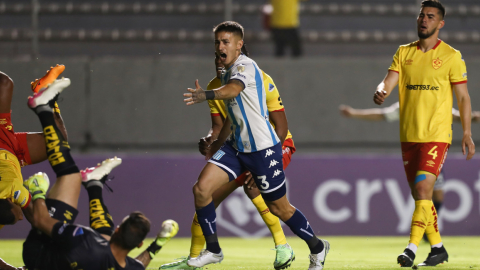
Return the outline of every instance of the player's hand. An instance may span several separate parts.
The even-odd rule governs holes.
[[[474,156],[475,152],[475,146],[473,141],[470,135],[467,134],[463,136],[462,141],[462,149],[463,155],[466,155],[466,149],[468,149],[468,154],[466,160],[469,160]]]
[[[480,122],[480,111],[473,111],[472,114],[472,122]]]
[[[353,108],[347,105],[343,105],[343,104],[339,106],[339,108],[341,115],[348,118],[352,117],[352,112]]]
[[[257,188],[256,184],[250,171],[247,171],[246,174],[246,176],[244,184],[250,189]]]
[[[187,98],[183,99],[186,104],[187,105],[192,105],[196,103],[200,103],[206,100],[206,96],[205,91],[199,86],[198,79],[195,81],[195,85],[196,89],[192,89],[190,88],[186,89],[191,93],[184,93],[183,96]]]
[[[209,136],[203,137],[201,138],[198,144],[200,153],[205,156],[211,147],[211,145],[213,142],[214,141],[212,136],[211,135],[207,135]]]
[[[205,158],[205,160],[209,160],[220,148],[222,145],[218,139],[214,141],[210,144],[210,147],[206,153]]]
[[[377,90],[374,95],[373,99],[376,104],[378,105],[382,105],[385,100],[387,92],[383,90]]]

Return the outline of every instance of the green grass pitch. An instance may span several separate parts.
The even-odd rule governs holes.
[[[396,262],[397,255],[403,251],[408,241],[408,237],[343,237],[337,236],[335,237],[324,237],[331,242],[331,249],[325,265],[325,269],[400,269]],[[224,251],[225,259],[221,264],[209,265],[203,269],[215,270],[250,269],[248,270],[273,269],[275,254],[271,238],[252,239],[248,240],[237,238],[220,238],[220,243]],[[443,241],[449,253],[449,262],[438,266],[434,269],[480,269],[480,257],[477,252],[480,244],[480,237],[444,237]],[[175,238],[170,241],[160,252],[146,269],[157,269],[162,264],[171,262],[176,258],[188,255],[190,238]],[[21,253],[23,240],[0,240],[0,257],[14,266],[22,265]],[[288,237],[288,241],[295,251],[296,259],[289,269],[295,270],[299,269],[304,270],[308,269],[308,249],[305,243],[296,237]],[[426,258],[430,249],[428,244],[422,242],[417,253],[416,265]],[[141,250],[133,250],[131,256],[137,255]],[[150,243],[151,239],[147,239],[146,243]]]

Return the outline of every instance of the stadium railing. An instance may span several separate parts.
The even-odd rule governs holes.
[[[142,3],[138,2],[128,3],[75,3],[72,2],[68,3],[39,3],[39,15],[64,15],[68,14],[103,15],[143,15],[150,14],[154,15],[163,14],[205,15],[214,14],[222,14],[225,12],[223,4],[208,4],[204,3],[192,4],[185,3],[181,4],[173,3]],[[345,4],[331,3],[327,4],[313,3],[302,3],[300,7],[300,11],[302,15],[334,15],[343,16],[347,15],[384,16],[409,16],[418,14],[418,5],[404,4],[399,3],[391,5],[383,4],[372,4],[368,3],[360,4]],[[33,9],[31,3],[10,3],[0,2],[0,14],[17,15],[27,15],[31,14]],[[449,16],[476,16],[480,15],[480,5],[473,5],[458,4],[454,5],[447,5],[446,9]],[[262,4],[244,4],[234,3],[232,9],[234,14],[251,15],[256,15],[260,14],[263,6]]]

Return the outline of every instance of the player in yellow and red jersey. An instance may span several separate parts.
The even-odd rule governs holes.
[[[27,189],[23,185],[23,180],[21,172],[21,167],[32,164],[38,163],[47,159],[47,154],[45,150],[45,141],[43,133],[14,132],[13,126],[11,120],[11,104],[14,84],[12,79],[4,73],[0,73],[0,225],[0,229],[6,224],[14,224],[19,220],[23,219],[22,209],[25,210],[29,205],[31,197]],[[37,92],[55,80],[66,68],[62,65],[58,65],[51,68],[44,77],[32,83],[32,91]],[[66,136],[66,132],[59,111],[58,106],[56,106],[54,115],[57,122]]]
[[[249,172],[245,172],[236,179],[218,189],[213,195],[214,203],[216,207],[238,187],[243,186],[245,192],[255,206],[262,217],[265,223],[269,228],[275,243],[275,249],[277,253],[274,265],[274,269],[283,269],[289,266],[295,257],[292,249],[288,244],[280,223],[278,217],[274,216],[269,210],[258,189],[253,185],[254,183]],[[272,79],[269,75],[262,71],[266,96],[266,102],[269,112],[270,122],[275,129],[276,133],[283,143],[282,151],[283,153],[283,168],[285,169],[291,161],[291,156],[295,152],[295,148],[292,136],[288,129],[288,125],[283,104],[277,88]],[[216,140],[222,128],[227,115],[225,106],[223,100],[208,100],[211,115],[212,127],[207,136],[201,139],[199,143],[199,149],[203,156],[205,155],[211,143]],[[192,237],[189,258],[193,258],[198,257],[205,244],[205,239],[201,228],[195,214],[191,229]],[[217,73],[217,77],[211,80],[206,89],[211,90],[221,87],[220,77],[223,67],[219,57],[215,54],[215,64]],[[168,264],[162,265],[161,269],[197,269],[187,265],[186,259]]]
[[[422,2],[421,10],[417,19],[418,41],[405,45],[400,46],[395,55],[386,77],[378,86],[374,96],[374,102],[380,106],[398,83],[399,84],[400,132],[403,159],[408,182],[415,202],[415,209],[413,214],[409,244],[402,254],[398,256],[397,261],[403,267],[412,267],[415,258],[415,254],[423,234],[426,233],[431,246],[431,251],[425,261],[417,266],[433,266],[448,261],[448,254],[443,245],[437,226],[437,213],[432,201],[432,195],[435,182],[444,162],[450,145],[452,141],[452,118],[453,90],[457,98],[463,130],[462,147],[464,156],[468,150],[467,160],[471,159],[476,151],[471,135],[471,104],[467,86],[467,77],[466,66],[460,52],[438,39],[439,30],[445,25],[445,7],[438,1],[429,0]]]

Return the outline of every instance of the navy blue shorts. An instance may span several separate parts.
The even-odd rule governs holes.
[[[215,164],[229,175],[229,180],[231,181],[235,179],[245,171],[250,171],[255,180],[256,184],[260,191],[265,201],[274,201],[282,197],[286,194],[285,175],[283,170],[282,151],[281,143],[269,148],[259,151],[251,153],[247,153],[239,152],[228,143],[227,141],[212,157],[208,162]]]

